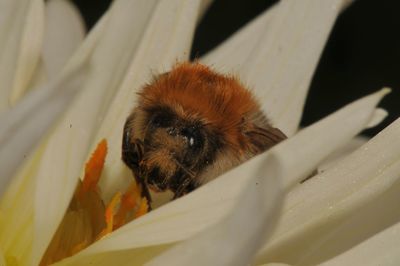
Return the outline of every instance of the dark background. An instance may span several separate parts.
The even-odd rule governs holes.
[[[380,106],[389,111],[389,115],[382,125],[363,133],[370,136],[374,135],[400,116],[400,0],[357,0],[344,12],[339,16],[316,70],[308,96],[302,121],[303,126],[309,125],[346,104],[362,96],[375,91],[384,86],[393,88],[392,93],[384,99]],[[192,56],[200,56],[226,39],[239,28],[269,7],[276,1],[264,0],[215,0],[202,20],[196,32],[193,45]],[[84,15],[87,26],[91,27],[110,4],[111,0],[73,0]]]

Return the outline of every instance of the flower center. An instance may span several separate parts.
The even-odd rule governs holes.
[[[107,144],[106,140],[102,140],[98,145],[85,167],[85,174],[83,180],[79,182],[69,206],[64,217],[57,230],[41,261],[40,265],[48,265],[75,254],[106,235],[134,219],[148,212],[148,204],[146,198],[141,198],[141,189],[134,180],[124,193],[118,192],[115,195],[107,205],[103,202],[98,185],[104,165],[107,152]]]

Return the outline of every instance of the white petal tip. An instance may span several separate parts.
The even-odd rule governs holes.
[[[370,121],[366,127],[367,128],[371,128],[377,126],[379,124],[387,117],[388,113],[385,109],[379,108],[377,108],[373,114],[373,115]]]
[[[386,87],[382,88],[379,92],[383,94],[381,95],[384,96],[392,92],[392,89],[388,87]]]

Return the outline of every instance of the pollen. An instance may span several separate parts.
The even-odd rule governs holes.
[[[40,265],[48,265],[75,254],[82,250],[94,242],[111,233],[115,230],[136,218],[140,217],[148,212],[148,204],[146,199],[141,197],[141,188],[133,181],[129,186],[124,193],[118,192],[113,197],[110,202],[106,203],[102,200],[98,183],[101,177],[105,162],[107,153],[107,140],[101,140],[85,166],[84,178],[78,184],[72,199],[66,212],[58,228],[41,261]]]

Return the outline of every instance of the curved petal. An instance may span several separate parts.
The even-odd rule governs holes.
[[[66,76],[50,84],[39,90],[35,91],[26,97],[12,109],[4,114],[0,118],[0,123],[2,126],[0,130],[0,198],[7,186],[9,179],[13,176],[20,165],[53,123],[62,113],[68,106],[83,82],[82,69],[77,69],[77,71],[70,76]]]
[[[366,129],[375,127],[376,126],[379,124],[387,117],[388,113],[385,109],[379,108],[377,108],[376,112],[375,112],[373,117],[370,122],[366,127]]]
[[[15,191],[30,191],[22,201],[19,193],[7,193],[2,205],[7,221],[1,224],[0,230],[6,232],[15,232],[18,224],[24,223],[27,230],[19,230],[20,234],[12,235],[0,234],[0,240],[8,251],[10,245],[21,247],[15,256],[29,262],[29,251],[32,247],[31,241],[33,237],[33,264],[38,261],[64,212],[73,191],[83,163],[90,144],[91,135],[101,121],[101,117],[107,108],[107,101],[111,101],[113,95],[125,75],[130,62],[140,62],[150,55],[155,60],[166,51],[174,51],[168,54],[170,60],[183,51],[182,47],[189,47],[195,22],[198,3],[194,2],[183,6],[179,0],[172,5],[166,1],[162,4],[155,1],[124,1],[116,2],[111,10],[102,20],[85,42],[82,47],[67,65],[65,73],[73,71],[81,61],[90,61],[89,78],[82,92],[52,134],[40,147],[37,153],[21,168],[30,170],[21,170],[10,190]],[[150,49],[142,39],[142,34],[154,39],[155,24],[165,26],[158,33],[165,31],[154,43],[155,46]],[[182,46],[164,46],[164,41],[170,38]],[[176,7],[182,7],[192,11],[176,16]],[[152,16],[153,12],[163,13],[167,5],[167,15]],[[12,215],[13,210],[27,210],[17,215]],[[144,32],[147,23],[154,25]],[[31,229],[32,217],[35,221],[35,228]],[[146,51],[136,53],[137,49]],[[175,38],[176,33],[181,38]],[[177,18],[176,22],[170,18]],[[136,15],[131,14],[133,9]]]
[[[399,199],[400,145],[399,137],[400,131],[400,120],[397,120],[366,144],[333,167],[297,187],[288,194],[281,221],[270,243],[265,246],[260,254],[258,261],[280,261],[291,263],[317,264],[342,252],[344,248],[356,244],[375,232],[381,230],[397,220],[400,214],[398,208],[393,207]],[[303,245],[300,252],[298,245]],[[329,239],[336,239],[330,243]],[[382,219],[376,219],[377,215]],[[361,222],[364,226],[359,226]]]
[[[319,265],[327,266],[342,265],[378,265],[395,266],[399,264],[400,260],[400,253],[397,251],[400,244],[400,223],[398,223],[382,231],[363,242],[353,248],[348,250],[342,254],[331,259]]]
[[[368,142],[369,138],[368,138],[364,136],[356,136],[355,138],[351,139],[351,140],[340,147],[327,157],[324,161],[319,164],[318,169],[318,173],[321,173],[332,167],[359,148],[363,145]]]
[[[384,177],[393,176],[388,180],[384,180],[380,177],[365,188],[360,189],[359,196],[366,193],[370,193],[372,187],[379,188],[380,186],[381,191],[370,194],[368,199],[357,207],[352,210],[351,214],[341,221],[330,227],[328,231],[313,241],[314,244],[312,248],[306,250],[302,255],[300,264],[307,265],[318,263],[337,256],[361,244],[388,227],[399,222],[400,211],[397,207],[400,200],[400,187],[399,162],[396,162],[397,166],[390,168]],[[365,254],[365,259],[368,260],[374,256],[371,254]],[[381,183],[384,183],[383,188]]]
[[[171,1],[127,0],[115,1],[109,12],[102,36],[92,53],[90,60],[91,67],[88,80],[84,89],[48,141],[37,172],[38,179],[35,203],[35,240],[33,248],[34,263],[39,260],[64,214],[73,192],[78,178],[82,169],[95,132],[103,138],[107,138],[110,147],[108,157],[113,160],[119,160],[120,139],[123,122],[119,123],[125,116],[124,112],[130,109],[135,95],[132,91],[132,85],[143,83],[148,75],[149,69],[158,66],[169,63],[189,49],[197,17],[200,1],[189,1],[177,0]],[[106,165],[106,172],[111,174],[112,170]],[[112,179],[118,179],[116,174]],[[127,176],[121,176],[125,181]],[[52,201],[48,202],[49,197]]]
[[[318,167],[318,173],[324,172],[331,167],[350,154],[363,145],[370,139],[364,136],[363,136],[357,136],[337,149],[324,160]],[[381,108],[377,108],[374,113],[369,123],[365,128],[366,129],[373,127],[381,123],[387,116],[387,111]]]
[[[41,159],[44,153],[45,148],[48,143],[47,138],[51,133],[46,135],[43,141],[39,144],[37,149],[31,156],[27,156],[26,160],[17,172],[5,194],[1,199],[0,206],[0,213],[5,214],[0,221],[0,245],[5,251],[8,257],[10,254],[20,263],[29,263],[32,255],[32,244],[34,237],[34,211],[35,197],[40,196],[37,191],[38,179],[44,176],[39,174],[39,167],[42,162]],[[74,66],[64,73],[64,77],[70,75],[69,73],[79,70],[79,66],[83,64],[87,59],[88,52],[80,53],[80,57],[75,60],[72,65]],[[91,50],[93,45],[94,37],[92,40],[88,40],[87,44],[84,49],[86,51]],[[44,95],[49,92],[46,90],[39,90],[34,94],[42,95],[46,97],[51,97],[51,95]],[[21,141],[26,141],[25,145],[33,141],[30,137]],[[51,202],[47,197],[43,199],[47,204]],[[24,107],[21,111],[27,111],[23,109],[28,106],[20,105]],[[52,158],[56,160],[58,155]],[[34,126],[32,129],[37,132]],[[45,215],[41,218],[49,217]],[[66,92],[60,92],[61,95]],[[17,123],[22,121],[13,121]],[[12,233],[17,231],[18,234]]]
[[[215,0],[202,0],[201,3],[199,10],[199,18],[203,17],[203,16],[207,11],[210,6],[213,2]]]
[[[9,0],[0,0],[0,78],[1,82],[0,87],[0,112],[7,110],[23,95],[31,79],[39,59],[41,49],[43,33],[43,13],[44,5],[42,0],[23,0],[19,1]]]
[[[3,195],[0,202],[0,247],[7,258],[16,261],[16,264],[28,264],[30,257],[31,247],[33,240],[33,198],[35,194],[35,182],[34,175],[37,171],[36,162],[28,159],[27,163],[23,164],[22,168],[19,170],[20,174],[13,179],[6,191]],[[32,158],[41,154],[42,150],[39,148],[30,156]]]
[[[221,69],[226,69],[236,71],[241,75],[243,80],[252,87],[258,96],[264,110],[274,125],[290,136],[296,132],[300,120],[307,91],[314,71],[327,38],[335,20],[344,4],[350,2],[343,0],[331,0],[322,2],[317,0],[294,1],[286,0],[273,7],[221,46],[202,59],[207,63],[217,65]]]
[[[289,136],[293,135],[297,130],[300,120],[306,96],[310,82],[327,38],[336,19],[342,7],[344,0],[331,0],[322,2],[317,0],[293,1],[288,0],[279,2],[278,10],[270,30],[264,35],[243,66],[244,72],[243,76],[246,81],[254,86],[261,100],[263,109],[269,116],[274,125],[279,128]]]
[[[31,256],[34,228],[34,208],[38,175],[38,168],[40,164],[40,158],[42,157],[47,141],[45,137],[38,147],[31,156],[27,156],[26,161],[22,165],[13,179],[5,194],[0,201],[0,241],[0,245],[7,257],[11,256],[19,263],[29,263]],[[50,99],[55,95],[67,95],[74,91],[59,91],[50,89],[67,88],[69,86],[61,87],[55,87],[54,86],[44,87],[49,89],[40,90],[32,93],[34,98],[23,99],[30,104],[21,103],[21,107],[16,108],[12,111],[17,115],[11,121],[10,128],[3,128],[6,130],[13,129],[14,126],[23,126],[24,119],[29,119],[30,115],[25,117],[26,113],[38,106],[40,102],[46,99]],[[68,84],[68,77],[80,71],[85,72],[82,67],[87,61],[89,52],[92,48],[96,38],[94,37],[88,39],[81,52],[78,57],[71,61],[70,67],[62,75],[54,85],[61,84],[63,79]],[[21,141],[21,145],[26,147],[39,136],[34,134]],[[33,133],[42,130],[29,125]],[[47,114],[47,118],[52,118],[52,114]],[[57,101],[53,101],[50,105],[55,103]],[[7,134],[6,138],[11,137]],[[24,132],[25,135],[30,132]],[[81,72],[76,75],[80,76]]]
[[[49,80],[53,79],[56,75],[60,73],[65,64],[82,42],[85,34],[85,28],[83,20],[79,12],[71,2],[66,0],[52,0],[46,2],[45,11],[45,25],[46,25],[44,37],[43,52],[43,58],[46,75]]]
[[[296,146],[292,145],[293,140],[290,138],[281,145],[275,147],[276,149],[287,150],[291,158],[284,161],[291,164],[298,164],[285,168],[294,171],[304,163],[297,158],[303,153],[305,149],[312,149],[320,155],[312,158],[302,158],[309,160],[315,159],[316,160],[324,159],[330,154],[338,148],[343,145],[371,123],[376,118],[376,109],[374,108],[385,95],[391,91],[388,89],[383,89],[375,93],[365,97],[348,105],[325,118],[321,121],[314,125],[297,133],[296,137],[302,140],[297,142]],[[288,173],[283,176],[282,182],[284,189],[288,190],[301,181],[314,170],[310,168],[306,176],[300,176]],[[310,140],[304,131],[318,131],[331,125],[330,132],[332,133],[322,135],[315,139]],[[329,148],[326,143],[330,143]],[[323,149],[318,147],[326,147]],[[295,177],[297,179],[289,179]],[[316,165],[316,162],[311,165]]]
[[[268,264],[257,265],[260,266],[291,266],[289,264],[281,263],[266,263]]]

